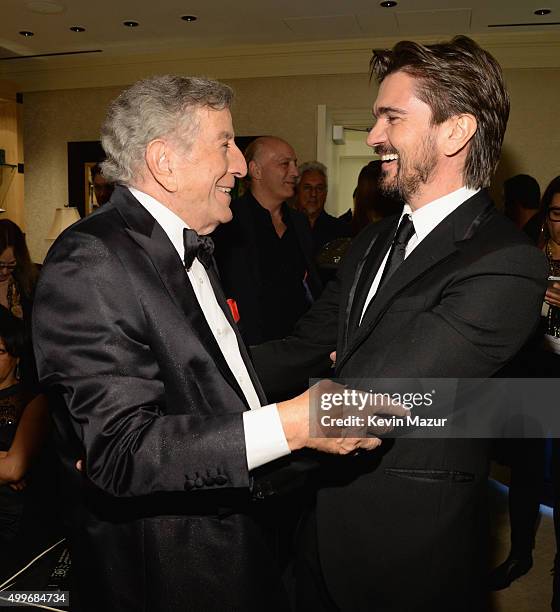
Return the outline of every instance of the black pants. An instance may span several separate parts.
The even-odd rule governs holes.
[[[315,511],[311,510],[304,520],[298,535],[295,570],[296,578],[296,612],[339,612],[339,609],[331,599],[326,586],[320,564],[317,541],[317,529]]]
[[[500,461],[505,463],[511,467],[511,481],[509,491],[509,510],[511,529],[511,555],[516,558],[522,558],[531,556],[534,543],[534,538],[543,488],[545,464],[545,439],[506,439],[496,441],[495,448]]]

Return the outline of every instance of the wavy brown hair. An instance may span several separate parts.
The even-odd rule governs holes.
[[[13,273],[18,289],[27,299],[31,299],[37,279],[38,274],[37,269],[31,260],[26,243],[24,234],[17,224],[8,219],[0,220],[0,254],[8,247],[12,247],[17,266]]]
[[[467,114],[474,116],[477,122],[477,129],[470,142],[464,170],[464,182],[467,187],[480,189],[489,185],[499,160],[510,108],[509,98],[501,68],[495,58],[467,36],[456,36],[449,42],[425,46],[411,41],[401,41],[390,50],[374,50],[370,65],[370,77],[375,75],[379,83],[391,73],[402,71],[417,80],[417,97],[429,106],[432,112],[432,124],[437,125],[456,115]]]

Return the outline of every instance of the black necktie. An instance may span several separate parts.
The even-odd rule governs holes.
[[[414,225],[409,215],[405,214],[401,220],[395,235],[383,273],[380,281],[378,289],[389,279],[405,259],[405,255],[406,247],[410,239],[415,233]]]
[[[184,228],[183,232],[184,246],[185,251],[184,258],[184,263],[187,270],[190,269],[195,258],[199,260],[206,269],[210,268],[212,264],[212,256],[214,249],[214,244],[212,239],[207,236],[199,236],[196,231],[192,229]]]

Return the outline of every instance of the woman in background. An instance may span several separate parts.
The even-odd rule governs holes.
[[[38,267],[31,260],[23,232],[13,221],[3,218],[0,222],[0,306],[6,308],[10,313],[24,322],[26,334],[30,337],[31,329],[31,316],[33,296],[38,277]],[[28,352],[21,367],[25,369],[25,376],[29,385],[36,380],[35,366],[30,343],[28,343],[27,348]]]
[[[549,377],[556,378],[560,377],[560,281],[550,280],[545,296],[545,302],[543,308],[543,313],[545,320],[542,357],[539,362],[539,371],[535,374],[541,377]],[[549,264],[549,277],[560,277],[560,176],[556,176],[551,182],[546,189],[542,199],[541,209],[544,216],[544,222],[540,242]],[[556,612],[560,612],[560,439],[552,439],[552,474],[554,505],[554,523],[557,549],[554,570],[553,594],[552,609]]]
[[[29,320],[33,295],[38,274],[37,267],[32,263],[26,243],[25,236],[19,227],[13,222],[4,218],[0,223],[0,305],[6,308],[15,316],[21,319]]]
[[[541,206],[544,217],[544,222],[541,237],[541,246],[546,254],[549,265],[549,276],[560,278],[560,175],[551,181],[543,196]],[[548,289],[545,295],[545,307],[542,313],[546,316],[545,338],[545,349],[554,354],[558,358],[551,361],[553,365],[550,374],[560,375],[560,281],[550,281]]]
[[[24,322],[0,306],[0,551],[0,583],[19,562],[29,549],[28,543],[34,541],[39,525],[35,517],[42,512],[41,500],[34,499],[32,464],[43,446],[49,427],[47,404],[45,397],[32,390],[21,376],[23,361],[27,352]]]

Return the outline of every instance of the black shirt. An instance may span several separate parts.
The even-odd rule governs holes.
[[[277,235],[269,211],[260,205],[251,193],[247,193],[232,203],[233,221],[218,228],[214,235],[216,248],[215,256],[226,297],[235,301],[239,315],[239,327],[244,340],[249,344],[256,344],[269,340],[282,338],[291,333],[297,320],[304,314],[320,291],[320,284],[312,263],[310,227],[304,215],[282,204],[282,217],[287,229],[281,237]]]
[[[306,274],[306,264],[298,242],[294,227],[288,214],[286,202],[282,204],[282,218],[287,227],[281,238],[276,232],[269,211],[258,204],[252,212],[256,230],[257,248],[263,273],[260,297],[264,331],[263,341],[285,337],[292,331],[296,322],[307,310],[312,302],[305,280]]]

